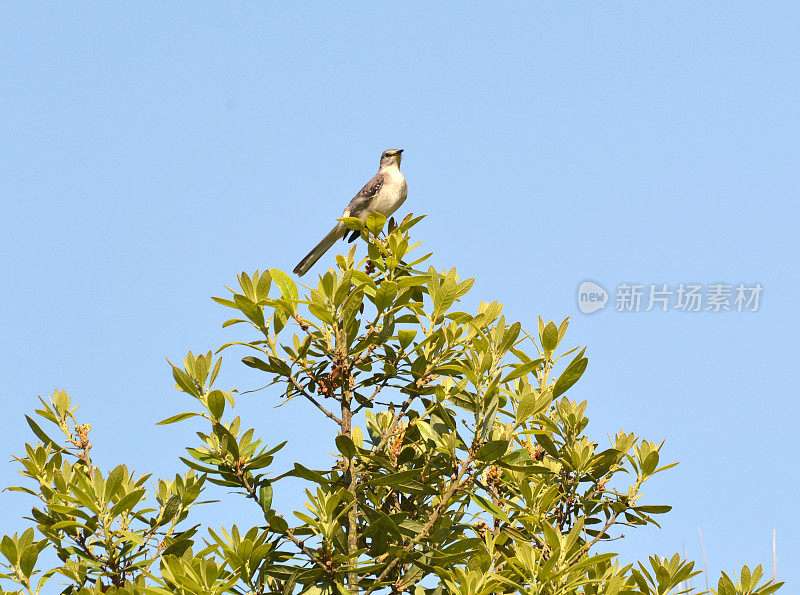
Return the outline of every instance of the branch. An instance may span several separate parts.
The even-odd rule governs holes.
[[[412,392],[406,401],[400,406],[400,414],[393,412],[393,417],[392,421],[385,432],[379,444],[374,450],[374,452],[380,452],[386,445],[389,439],[401,431],[394,432],[397,424],[413,401],[419,394]]]
[[[594,539],[583,546],[572,559],[567,562],[566,567],[568,568],[576,563],[584,553],[588,552],[594,544],[601,540],[602,537],[611,526],[614,525],[616,518],[619,516],[620,512],[615,512],[606,523],[603,528]]]
[[[329,573],[330,569],[312,552],[306,547],[303,541],[301,541],[295,537],[291,528],[283,534],[288,538],[306,555],[309,557],[312,562],[321,568],[327,573]]]
[[[286,376],[298,392],[313,404],[329,418],[341,426],[342,420],[329,411],[324,407],[312,396],[305,391],[305,390],[297,381],[293,376]]]
[[[431,513],[428,521],[415,538],[401,550],[405,553],[409,552],[426,537],[442,514],[450,506],[450,500],[457,490],[463,487],[462,479],[472,461],[472,453],[464,461],[462,467],[448,491],[443,495],[441,504]],[[380,588],[380,584],[401,560],[398,556],[393,561],[389,563],[383,571],[375,580],[372,586],[366,591],[364,595],[371,595],[376,589]]]
[[[306,547],[303,541],[301,541],[295,537],[292,529],[288,528],[285,532],[281,533],[287,537],[315,564],[327,572],[331,571],[317,556]],[[238,475],[249,496],[263,509],[257,493],[248,480],[244,473],[237,474]]]
[[[378,384],[373,393],[368,399],[370,402],[374,401],[375,397],[385,388],[389,381],[393,377],[387,375],[382,382]],[[353,410],[353,414],[357,413],[367,405],[359,405]]]

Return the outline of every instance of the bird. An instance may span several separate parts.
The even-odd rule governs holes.
[[[344,211],[342,217],[356,217],[364,221],[371,212],[378,212],[389,218],[403,203],[407,197],[407,184],[400,169],[401,155],[404,149],[389,149],[382,152],[379,165],[379,170],[372,179],[368,181],[350,202]],[[335,242],[347,235],[348,231],[343,222],[339,222],[300,262],[292,271],[299,276],[303,276],[325,253]],[[358,236],[357,231],[351,240]]]

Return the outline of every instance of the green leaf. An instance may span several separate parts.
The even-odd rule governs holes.
[[[411,480],[417,480],[420,474],[418,470],[411,470],[401,471],[393,474],[377,476],[368,481],[370,485],[381,486],[398,487],[406,483]]]
[[[495,461],[504,455],[508,447],[508,441],[504,440],[494,440],[486,443],[479,448],[476,453],[476,458],[483,461]]]
[[[438,432],[434,430],[430,423],[426,422],[427,421],[417,419],[414,425],[418,430],[421,436],[425,440],[430,440],[434,445],[438,445],[441,439]]]
[[[200,397],[200,393],[193,379],[183,370],[175,366],[169,362],[172,367],[173,377],[181,391],[199,398]]]
[[[518,405],[515,419],[516,425],[520,425],[529,419],[533,415],[546,406],[545,403],[549,401],[549,395],[542,395],[535,391],[532,390],[523,396]]]
[[[546,541],[555,556],[560,550],[562,542],[562,534],[546,521],[542,521],[542,528]]]
[[[285,533],[289,527],[287,521],[280,516],[276,515],[272,515],[268,521],[270,529],[276,531],[280,533]]]
[[[267,372],[275,372],[271,365],[267,363],[260,359],[253,356],[247,356],[242,358],[242,362],[246,365],[250,367],[255,368]]]
[[[219,357],[214,365],[214,369],[211,372],[211,377],[208,381],[208,386],[211,386],[217,378],[217,374],[219,374],[219,369],[222,364],[222,357]]]
[[[366,285],[365,291],[366,291],[368,295],[374,295],[374,293],[377,289],[377,286],[375,282],[370,276],[363,272],[359,270],[350,271],[352,280],[354,284],[359,285]]]
[[[564,336],[567,330],[569,323],[569,317],[566,317],[559,326],[558,331],[558,337],[557,337],[559,344]]]
[[[27,415],[25,415],[26,420],[31,429],[34,433],[42,442],[45,446],[49,444],[50,445],[55,447],[59,450],[62,450],[58,446],[38,425],[34,420]]]
[[[360,218],[356,217],[343,217],[336,219],[343,223],[347,229],[355,231],[360,231],[365,229],[365,224]]]
[[[273,323],[274,333],[276,334],[280,333],[285,326],[289,319],[289,316],[283,308],[277,308],[274,313],[273,319]]]
[[[575,384],[585,371],[589,360],[583,356],[585,347],[570,363],[556,381],[553,390],[553,397],[557,398]]]
[[[558,329],[554,323],[551,320],[543,329],[540,336],[543,348],[548,358],[556,348],[558,344]]]
[[[673,508],[668,505],[646,505],[644,506],[636,506],[633,510],[650,514],[661,514],[669,512]]]
[[[269,355],[269,364],[258,358],[251,356],[242,357],[242,362],[246,365],[263,371],[285,376],[289,376],[291,373],[291,368],[282,360],[271,355]]]
[[[103,495],[103,499],[107,502],[110,502],[113,496],[122,483],[126,475],[124,466],[119,465],[109,473],[106,483]]]
[[[262,307],[256,304],[246,296],[235,294],[234,299],[238,309],[252,322],[259,327],[263,327],[265,323],[265,320]]]
[[[247,322],[246,320],[242,319],[229,319],[222,324],[222,328],[226,328],[235,324],[243,323]]]
[[[329,484],[328,480],[319,472],[309,469],[298,463],[294,463],[294,469],[286,475],[298,477],[314,482],[326,488]]]
[[[264,271],[260,276],[257,282],[255,291],[257,300],[263,299],[267,299],[271,285],[271,276],[268,271]]]
[[[264,455],[271,455],[281,450],[281,449],[289,442],[285,440],[272,448],[265,452]]]
[[[278,269],[273,268],[269,270],[272,279],[278,286],[282,296],[283,297],[293,303],[295,303],[298,299],[298,292],[297,287],[293,280],[285,273]]]
[[[217,422],[213,422],[213,431],[219,440],[223,450],[230,454],[235,459],[239,459],[240,455],[236,438],[231,431],[224,424]]]
[[[372,234],[377,236],[379,234],[386,222],[386,217],[382,214],[376,211],[374,211],[367,216],[365,224],[367,228]]]
[[[56,530],[67,529],[75,528],[88,529],[85,525],[79,522],[70,520],[64,520],[51,525],[50,529]]]
[[[140,488],[129,493],[122,497],[111,509],[111,514],[113,517],[124,514],[132,510],[139,501],[143,498],[146,491],[144,488]]]
[[[504,353],[509,350],[512,345],[516,342],[521,330],[521,324],[518,322],[514,322],[505,332],[498,350],[500,353]]]
[[[327,309],[322,306],[315,303],[310,303],[308,307],[311,314],[324,323],[329,324],[329,325],[334,323],[334,317]]]
[[[235,301],[217,297],[212,297],[211,299],[216,302],[227,307],[235,309],[239,309]]]
[[[180,460],[190,468],[203,473],[209,474],[218,473],[218,469],[207,467],[202,466],[190,460],[183,457],[179,457]],[[199,456],[192,452],[191,454],[196,457]]]
[[[273,499],[273,489],[272,485],[268,481],[260,487],[259,492],[259,501],[265,513],[270,509]]]
[[[501,381],[504,383],[511,381],[524,376],[534,371],[542,364],[544,360],[540,358],[523,364],[518,365]]]
[[[208,407],[213,419],[220,420],[223,414],[225,406],[225,397],[223,392],[219,390],[213,390],[208,396]]]
[[[0,545],[0,550],[7,559],[7,560],[13,564],[17,563],[18,557],[18,551],[14,540],[12,540],[10,536],[6,535],[2,537]]]
[[[409,275],[401,278],[397,281],[399,290],[407,289],[413,287],[424,285],[429,281],[429,275]]]
[[[200,415],[199,413],[190,412],[180,413],[181,414],[174,415],[159,422],[155,425],[166,425],[174,423]]]
[[[582,570],[582,569],[597,565],[609,560],[612,560],[619,555],[615,553],[606,553],[600,554],[585,559],[570,567],[570,571]],[[616,591],[608,587],[603,593],[607,594],[620,591],[618,587]],[[616,577],[621,585],[621,581],[620,577]],[[614,580],[612,579],[609,584]]]
[[[20,566],[23,576],[30,577],[38,558],[39,551],[36,545],[30,545],[21,553],[20,560]]]
[[[375,304],[378,311],[382,312],[389,306],[390,306],[397,295],[397,285],[391,281],[383,281],[380,286],[375,295]]]
[[[353,442],[351,438],[345,435],[338,435],[335,440],[337,448],[342,455],[347,459],[352,459],[355,454],[355,447]]]
[[[164,523],[171,521],[177,513],[181,504],[181,499],[178,495],[173,495],[167,502],[163,509],[163,512],[161,516],[161,522]]]
[[[649,453],[649,454],[642,463],[642,471],[643,475],[647,476],[651,475],[654,471],[658,464],[659,458],[659,453],[656,451],[654,451]]]
[[[718,582],[718,595],[736,595],[736,590],[735,586],[733,582],[727,574],[723,571],[720,578]]]
[[[545,434],[537,434],[535,436],[536,440],[548,454],[554,458],[558,458],[558,450],[555,444],[549,436]]]
[[[415,330],[398,330],[398,339],[402,348],[404,349],[408,347],[411,343],[416,335],[417,331]]]
[[[506,513],[490,500],[482,496],[475,494],[470,494],[471,500],[480,507],[494,516],[510,524],[510,520]]]
[[[297,580],[297,579],[301,573],[302,569],[296,569],[287,580],[281,595],[292,595],[294,592]]]

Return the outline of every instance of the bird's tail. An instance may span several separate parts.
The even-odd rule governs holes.
[[[347,231],[343,223],[340,223],[332,229],[300,262],[292,271],[299,276],[303,276],[324,254],[335,242],[343,237]]]

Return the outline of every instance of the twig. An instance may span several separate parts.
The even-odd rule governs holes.
[[[294,536],[292,529],[287,529],[287,531],[283,534],[291,540],[305,555],[309,557],[312,562],[327,572],[330,572],[330,569],[315,555],[306,547],[303,541],[301,541]]]
[[[401,406],[399,415],[395,412],[393,412],[393,418],[376,449],[375,447],[375,452],[380,452],[386,445],[391,437],[405,430],[395,431],[397,424],[413,401],[418,395],[413,392]]]
[[[373,392],[373,394],[369,397],[368,401],[372,402],[377,395],[385,388],[389,381],[391,377],[387,375],[384,379],[376,388]],[[357,413],[367,405],[359,405],[353,410],[353,414]]]
[[[611,526],[613,526],[620,513],[616,512],[611,516],[597,536],[589,542],[584,545],[571,560],[567,563],[566,567],[570,567],[578,561],[582,555],[590,550],[592,546],[597,543]],[[612,539],[606,540],[611,541]]]
[[[287,537],[315,564],[327,572],[331,571],[317,556],[306,547],[303,541],[301,541],[295,537],[291,528],[287,528],[286,532],[280,532]],[[245,488],[249,496],[261,507],[261,503],[255,489],[251,486],[244,473],[238,474],[244,488]]]
[[[329,418],[341,426],[342,420],[329,411],[324,407],[312,396],[306,392],[293,376],[287,376],[289,380],[298,392],[313,404]]]
[[[463,486],[462,478],[472,461],[473,456],[471,453],[464,462],[462,467],[448,491],[443,495],[441,503],[431,514],[429,520],[414,539],[407,545],[403,548],[403,552],[410,552],[420,542],[425,538],[441,515],[450,505],[450,500],[457,490]],[[363,595],[371,595],[376,589],[380,588],[380,584],[401,560],[397,556],[393,561],[389,563],[383,571],[375,580],[373,584]]]

